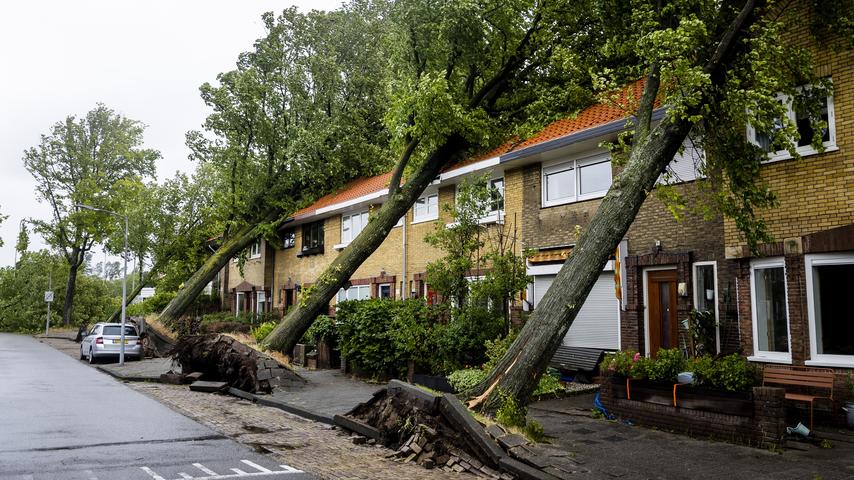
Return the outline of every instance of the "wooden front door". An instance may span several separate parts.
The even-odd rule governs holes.
[[[662,270],[660,271],[648,271],[647,276],[647,283],[648,289],[646,302],[648,310],[650,353],[654,358],[660,348],[673,348],[679,346],[677,317],[677,284],[678,276],[676,270]]]

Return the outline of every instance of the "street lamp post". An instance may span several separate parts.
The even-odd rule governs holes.
[[[124,219],[124,273],[122,283],[121,327],[120,340],[120,350],[119,365],[124,366],[125,348],[125,335],[126,311],[127,289],[126,291],[127,271],[128,245],[128,216],[110,210],[98,208],[82,204],[75,204],[76,207],[88,210],[102,212],[117,216]]]

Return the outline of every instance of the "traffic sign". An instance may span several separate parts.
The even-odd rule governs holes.
[[[45,291],[44,294],[44,301],[49,303],[54,301],[54,292],[52,291]]]

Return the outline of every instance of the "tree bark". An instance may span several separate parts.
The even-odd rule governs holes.
[[[205,287],[222,268],[226,266],[230,260],[251,244],[259,234],[256,225],[247,225],[235,231],[223,243],[185,283],[183,287],[160,314],[159,319],[165,325],[173,327],[179,319],[192,304]]]
[[[63,309],[63,323],[66,327],[71,324],[71,319],[73,308],[73,302],[76,289],[76,284],[77,276],[80,264],[78,263],[69,263],[69,272],[67,280]]]
[[[559,271],[553,283],[515,340],[487,377],[468,393],[470,409],[480,405],[482,410],[493,414],[501,404],[504,396],[513,397],[519,405],[526,405],[548,363],[558,348],[610,256],[626,233],[647,196],[654,188],[657,180],[677,152],[692,127],[686,116],[676,120],[666,117],[658,127],[651,129],[646,122],[652,112],[652,99],[656,96],[658,84],[657,68],[653,68],[644,93],[642,107],[638,114],[640,121],[627,166],[614,180],[610,189],[582,234],[572,253]],[[742,10],[723,34],[710,60],[704,68],[718,85],[724,81],[721,70],[728,58],[732,56],[740,35],[755,19],[753,14],[758,0],[748,0]],[[706,91],[705,100],[710,99],[712,94]]]
[[[290,311],[264,341],[266,347],[289,353],[318,316],[327,310],[329,303],[356,270],[382,243],[396,223],[405,214],[426,188],[439,174],[444,166],[460,160],[469,148],[468,142],[458,135],[452,135],[426,159],[406,184],[402,186],[386,201],[364,229],[336,258],[330,266],[320,275],[305,299],[300,302],[298,306]]]

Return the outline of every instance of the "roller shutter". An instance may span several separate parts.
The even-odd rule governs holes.
[[[591,291],[572,325],[563,342],[564,346],[610,349],[619,349],[619,318],[618,301],[615,296],[614,289],[614,280],[612,271],[601,274]],[[535,309],[545,293],[554,281],[555,275],[539,275],[534,277],[533,299]]]

